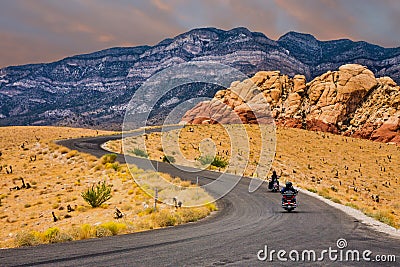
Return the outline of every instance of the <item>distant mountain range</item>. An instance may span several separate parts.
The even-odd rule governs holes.
[[[252,32],[245,28],[236,28],[228,31],[212,28],[193,29],[170,39],[166,39],[154,46],[122,47],[112,48],[88,54],[69,57],[53,63],[12,66],[0,69],[0,125],[62,125],[117,129],[121,126],[126,106],[138,87],[147,79],[157,72],[171,66],[185,62],[196,61],[210,61],[219,62],[236,68],[250,76],[261,70],[278,70],[282,73],[292,77],[296,74],[303,74],[308,81],[329,70],[334,70],[346,63],[357,63],[368,67],[376,77],[389,76],[400,84],[400,48],[385,48],[365,42],[356,42],[346,39],[327,41],[319,41],[313,35],[294,32],[289,32],[275,41],[258,32]],[[168,111],[181,102],[196,95],[211,97],[221,88],[215,86],[198,84],[179,88],[175,93],[165,96],[155,108],[151,122],[155,124],[160,122]]]

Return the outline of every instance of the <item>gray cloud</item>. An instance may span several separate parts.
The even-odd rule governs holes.
[[[320,1],[304,0],[275,0],[271,1],[257,0],[242,1],[238,0],[206,0],[202,1],[188,0],[158,0],[142,1],[120,0],[111,1],[103,0],[73,0],[65,1],[37,0],[33,1],[17,0],[3,0],[0,5],[0,67],[11,65],[51,61],[75,54],[85,53],[115,46],[130,46],[148,44],[153,45],[165,38],[174,36],[193,28],[210,26],[225,29],[241,26],[247,27],[251,30],[263,32],[269,37],[275,39],[291,30],[310,33],[323,40],[342,38],[349,38],[355,40],[363,40],[388,47],[400,46],[399,35],[400,37],[400,3],[396,0],[375,1],[371,0],[324,0]]]

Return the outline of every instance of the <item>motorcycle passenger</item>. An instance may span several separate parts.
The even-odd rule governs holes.
[[[272,183],[276,182],[278,185],[279,187],[279,179],[278,181],[279,178],[275,170],[274,169],[272,176],[271,177]]]
[[[286,192],[290,191],[294,193],[295,194],[299,193],[298,192],[298,190],[297,190],[293,187],[292,182],[288,181],[287,183],[286,181],[286,186],[281,189],[281,193],[282,195]],[[284,202],[284,198],[282,198],[282,202]],[[296,203],[296,198],[294,200]]]
[[[279,180],[278,180],[279,178],[275,170],[274,170],[272,175],[271,177],[271,181],[269,183],[269,189],[272,189],[275,182],[277,183],[279,189]]]

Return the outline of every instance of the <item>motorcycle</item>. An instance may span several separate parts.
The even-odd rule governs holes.
[[[282,208],[290,212],[296,208],[297,207],[297,203],[296,198],[297,193],[295,193],[291,191],[287,191],[283,193],[282,194]]]
[[[269,185],[269,189],[273,192],[279,192],[280,188],[279,189],[279,185],[276,179],[275,181],[270,180]]]

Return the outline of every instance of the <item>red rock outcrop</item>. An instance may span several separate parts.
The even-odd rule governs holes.
[[[182,123],[264,123],[269,123],[273,117],[277,123],[284,126],[337,133],[384,142],[394,142],[400,144],[400,87],[389,77],[375,78],[374,74],[364,66],[353,64],[342,65],[337,71],[329,71],[308,83],[303,75],[296,75],[292,78],[282,74],[278,71],[260,71],[251,78],[241,82],[237,81],[232,83],[229,89],[218,91],[212,100],[199,103],[197,106],[187,112],[182,119]]]

